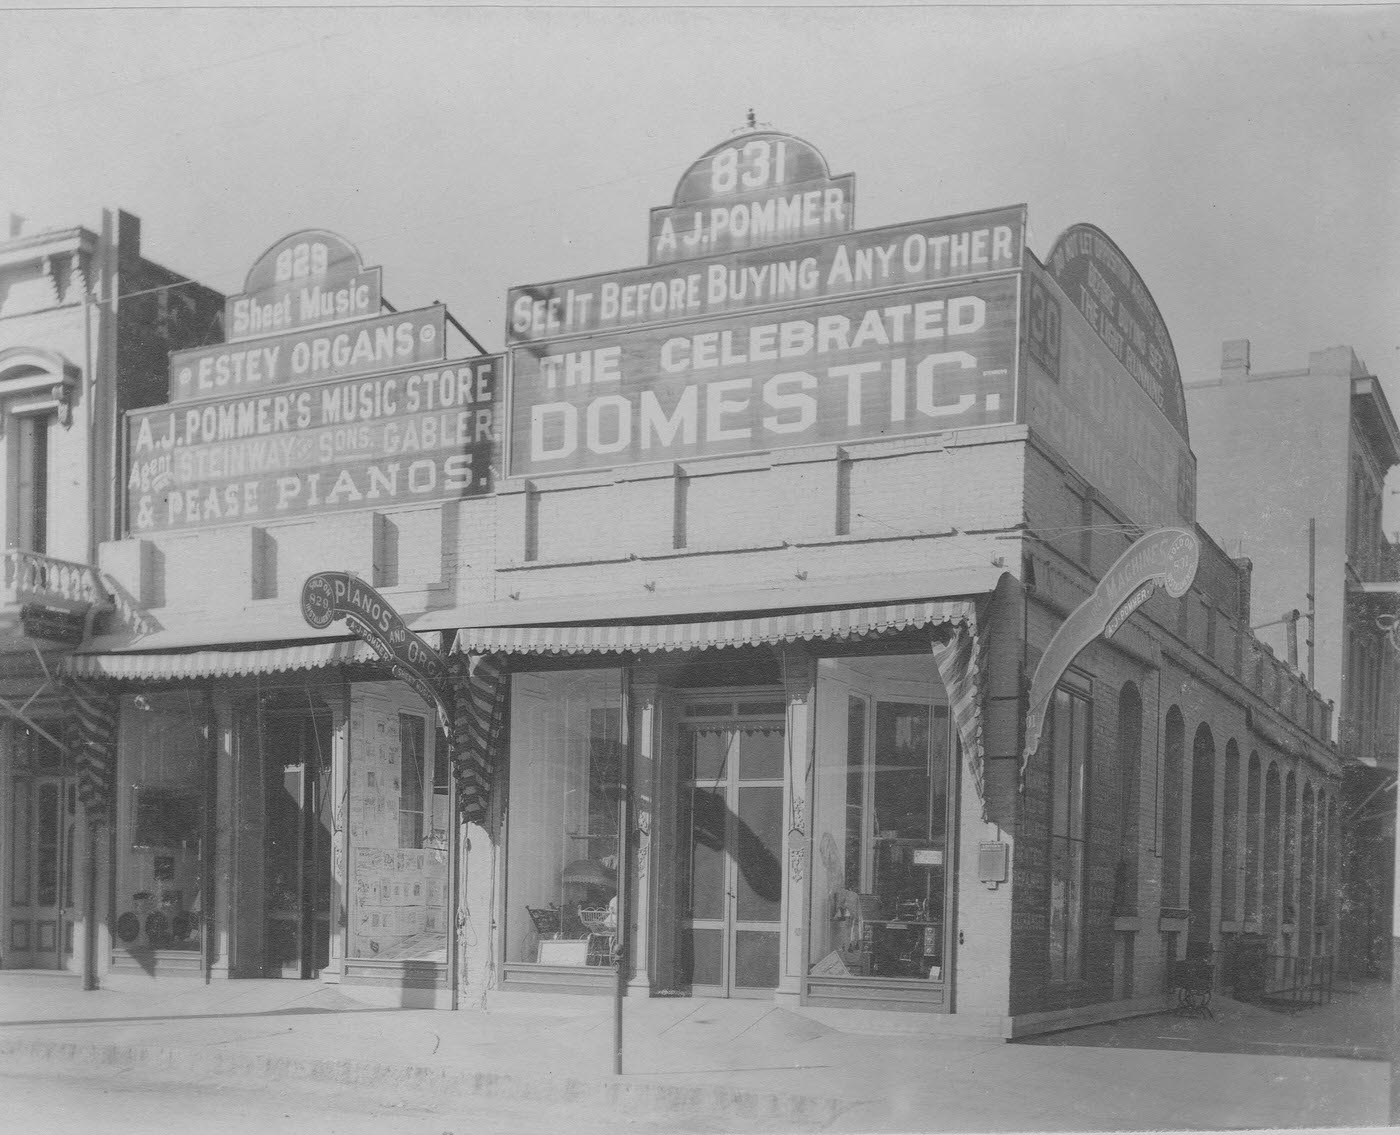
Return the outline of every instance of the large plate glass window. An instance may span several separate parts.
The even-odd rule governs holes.
[[[945,980],[950,870],[949,803],[954,782],[956,746],[946,694],[932,657],[896,655],[824,659],[819,662],[814,837],[816,848],[811,906],[811,972],[829,977],[894,978],[937,982]]]
[[[612,964],[617,868],[617,789],[621,768],[622,670],[606,669],[517,674],[512,676],[509,781],[505,960],[509,962],[563,966],[604,966]]]
[[[1050,980],[1067,981],[1083,977],[1083,936],[1085,901],[1087,784],[1090,760],[1090,701],[1085,689],[1061,687],[1055,691],[1050,717],[1051,784],[1050,863]]]

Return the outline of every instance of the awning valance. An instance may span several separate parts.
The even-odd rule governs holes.
[[[562,654],[670,651],[833,639],[971,620],[974,605],[970,600],[956,599],[819,610],[691,622],[464,628],[456,634],[453,651],[474,654],[499,653]]]
[[[372,663],[378,660],[369,646],[359,639],[332,642],[292,645],[252,650],[206,650],[183,653],[150,653],[71,655],[62,661],[59,671],[67,677],[114,680],[135,679],[155,680],[239,676],[316,669],[339,665]]]

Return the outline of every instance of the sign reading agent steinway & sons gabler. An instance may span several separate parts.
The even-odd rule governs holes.
[[[440,304],[420,311],[380,315],[379,269],[363,269],[358,252],[340,238],[316,229],[280,240],[253,265],[245,294],[229,299],[225,316],[243,337],[231,343],[171,353],[171,404],[127,414],[127,513],[129,530],[136,533],[481,495],[492,491],[502,370],[500,355],[445,361],[445,310]],[[262,337],[245,337],[251,327]]]

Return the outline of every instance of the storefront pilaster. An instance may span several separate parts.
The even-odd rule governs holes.
[[[631,690],[635,711],[636,742],[633,748],[632,786],[633,792],[632,812],[635,845],[634,870],[628,897],[629,919],[629,989],[640,997],[649,994],[651,980],[650,974],[652,907],[651,882],[651,852],[659,721],[657,708],[658,688],[655,678],[649,674],[634,674]]]
[[[805,937],[810,849],[809,803],[811,798],[810,772],[815,730],[815,664],[809,653],[799,648],[784,647],[782,655],[786,705],[786,760],[784,800],[786,821],[783,842],[783,856],[787,877],[784,888],[783,965],[774,995],[775,1002],[794,1006],[800,1003],[803,979],[807,968]]]

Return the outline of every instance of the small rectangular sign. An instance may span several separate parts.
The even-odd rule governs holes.
[[[894,290],[1016,269],[1022,265],[1026,207],[1013,207],[859,231],[846,236],[740,251],[675,264],[667,263],[513,288],[508,295],[507,339],[512,344],[569,337],[592,332],[673,323],[750,309],[781,307],[842,296]]]
[[[445,359],[445,307],[436,305],[420,310],[387,315],[343,325],[271,337],[244,344],[222,344],[171,353],[170,362],[170,403],[264,392],[272,388],[299,385]]]
[[[287,333],[306,328],[374,317],[381,309],[381,267],[372,267],[337,278],[328,276],[290,281],[272,286],[259,293],[228,296],[225,301],[224,329],[229,342]]]
[[[483,495],[491,492],[499,422],[497,403],[503,356],[482,356],[431,367],[201,403],[143,409],[128,413],[127,524],[131,534],[421,501]]]
[[[513,349],[509,475],[517,476],[743,453],[812,444],[922,434],[1015,421],[1018,288],[1015,277],[1003,277],[673,327],[647,329]]]

